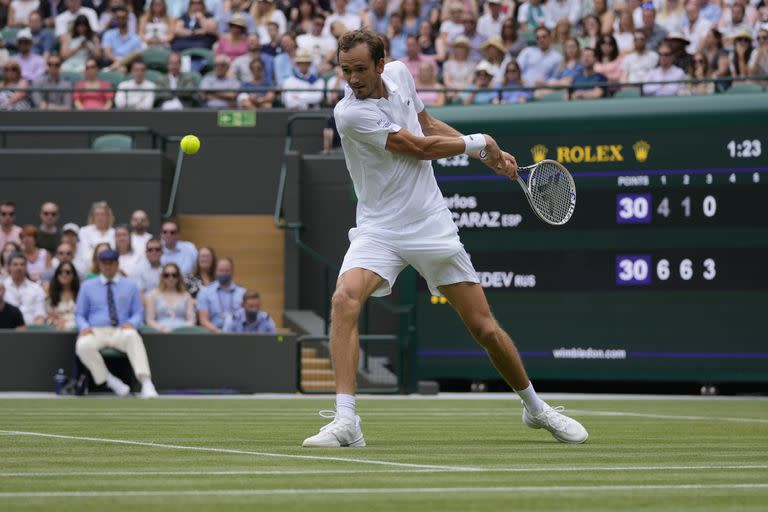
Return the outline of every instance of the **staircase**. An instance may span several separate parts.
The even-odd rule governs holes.
[[[334,392],[335,388],[335,379],[330,357],[320,353],[321,349],[313,347],[305,347],[301,349],[301,389],[305,391],[323,392],[321,391]]]

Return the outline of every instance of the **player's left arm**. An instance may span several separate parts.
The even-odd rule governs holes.
[[[417,114],[420,125],[425,136],[437,135],[441,136],[460,137],[463,135],[457,130],[446,123],[430,115],[425,107],[422,111]],[[516,179],[517,167],[516,159],[512,155],[505,151],[501,151],[502,156],[507,165],[502,169],[495,166],[484,160],[480,156],[480,151],[471,151],[467,153],[471,157],[479,159],[496,172],[500,174],[508,175],[512,179]]]

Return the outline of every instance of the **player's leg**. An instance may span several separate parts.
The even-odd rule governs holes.
[[[331,353],[336,383],[336,410],[333,421],[322,428],[319,433],[306,439],[301,446],[308,447],[365,447],[365,442],[360,425],[360,419],[355,413],[356,376],[359,360],[359,340],[358,319],[364,303],[384,282],[384,278],[369,270],[356,267],[348,270],[339,277],[332,299],[331,326]]]
[[[541,400],[536,394],[524,368],[520,355],[510,337],[499,325],[492,314],[483,290],[479,284],[462,282],[438,287],[457,312],[473,337],[487,352],[492,362],[501,375],[523,400],[523,422],[531,428],[546,428],[558,441],[570,443],[582,443],[587,439],[588,433],[580,423],[560,413],[561,408],[554,409]]]

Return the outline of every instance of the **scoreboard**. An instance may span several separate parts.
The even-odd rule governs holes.
[[[515,340],[532,377],[549,379],[680,380],[703,382],[768,381],[768,129],[768,108],[751,103],[743,120],[696,110],[682,115],[669,108],[675,101],[639,99],[618,124],[615,112],[607,114],[611,122],[600,119],[600,111],[590,117],[581,105],[575,113],[551,112],[553,118],[570,116],[561,130],[529,124],[529,130],[520,130],[513,111],[492,114],[498,122],[477,130],[495,134],[501,146],[516,155],[520,166],[546,158],[557,159],[572,171],[577,187],[577,209],[567,225],[555,228],[542,222],[532,213],[518,185],[463,156],[437,161],[434,166],[438,182],[497,319]],[[497,374],[444,299],[431,295],[421,279],[416,287],[418,378],[497,379]],[[581,113],[584,122],[581,130],[571,129]],[[535,118],[545,117],[544,105],[540,105]],[[701,98],[711,104],[722,100]]]

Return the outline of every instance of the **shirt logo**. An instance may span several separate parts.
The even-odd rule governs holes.
[[[391,125],[391,123],[389,120],[385,119],[381,119],[377,121],[377,125],[382,128],[384,129],[388,129]]]

